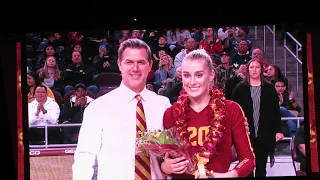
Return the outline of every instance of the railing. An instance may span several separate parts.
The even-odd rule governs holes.
[[[58,124],[42,125],[30,125],[29,128],[44,128],[45,140],[45,145],[31,145],[28,147],[33,148],[40,148],[63,147],[70,147],[77,146],[77,144],[55,144],[49,145],[48,142],[48,127],[77,127],[83,125],[80,123],[75,123],[73,124]]]
[[[284,121],[285,120],[297,120],[297,128],[301,127],[300,126],[300,121],[305,119],[303,118],[305,117],[283,117],[280,119]],[[284,137],[281,141],[291,140],[291,137]]]
[[[296,62],[296,90],[298,93],[299,89],[299,64],[303,65],[302,64],[302,62],[299,58],[299,49],[302,48],[302,45],[288,32],[285,33],[284,42],[284,70],[285,78],[287,75],[287,51],[295,58]],[[295,44],[295,53],[293,53],[291,49],[287,46],[287,37],[289,37]]]
[[[46,125],[32,125],[28,127],[33,128],[43,128],[45,129],[44,134],[45,132],[45,145],[29,145],[30,149],[37,148],[46,148],[63,147],[75,147],[78,145],[76,144],[55,144],[49,145],[48,142],[48,127],[76,127],[81,126],[81,123],[76,123],[78,124],[64,124]],[[300,120],[304,120],[304,117],[282,117],[281,120],[297,120],[297,128],[301,127],[300,126]],[[289,140],[292,138],[290,137],[285,137],[281,140]]]
[[[273,48],[273,62],[275,65],[276,61],[276,36],[275,25],[272,25],[272,29],[268,26],[270,25],[266,25],[264,26],[263,37],[263,50],[265,53],[266,49],[266,29],[269,30],[269,33],[270,31],[273,37],[272,39],[274,40],[272,40],[273,46],[272,44]]]

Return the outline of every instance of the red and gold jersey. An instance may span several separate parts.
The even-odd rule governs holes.
[[[238,155],[239,162],[235,169],[238,173],[239,177],[245,177],[253,171],[255,159],[251,145],[245,127],[244,123],[246,119],[244,114],[240,106],[236,103],[232,101],[226,100],[225,103],[226,112],[223,124],[225,128],[221,142],[217,144],[217,154],[212,156],[210,160],[206,165],[206,168],[215,172],[223,173],[228,171],[230,166],[232,162],[232,145],[234,145]],[[208,106],[199,112],[192,110],[186,115],[189,117],[188,126],[188,130],[190,134],[189,140],[193,146],[202,146],[204,141],[207,137],[207,134],[209,131],[208,127],[210,119],[209,112],[210,114],[210,107]],[[175,119],[174,118],[173,106],[166,110],[164,117],[164,127],[167,129],[173,127]],[[182,176],[177,177],[174,174],[173,178],[182,178]]]

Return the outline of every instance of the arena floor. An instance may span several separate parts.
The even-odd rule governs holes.
[[[34,157],[30,158],[31,172],[30,171],[31,176],[30,180],[72,180],[72,171],[71,167],[73,162],[73,155],[66,155],[64,156],[54,156]],[[267,176],[271,177],[272,176],[295,176],[295,174],[291,158],[289,155],[277,155],[275,158],[275,164],[271,169],[269,162],[267,165]],[[232,169],[236,164],[236,162],[231,165]]]

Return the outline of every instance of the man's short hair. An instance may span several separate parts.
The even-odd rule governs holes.
[[[147,56],[149,63],[152,59],[152,55],[151,50],[148,44],[143,41],[144,40],[136,39],[128,39],[121,43],[118,52],[118,56],[119,60],[122,60],[122,55],[124,51],[126,48],[139,49],[145,49],[147,53],[148,57]]]

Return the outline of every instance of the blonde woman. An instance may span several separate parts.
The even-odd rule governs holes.
[[[156,92],[162,87],[170,80],[174,78],[175,69],[173,65],[173,61],[171,57],[169,55],[165,54],[160,57],[159,68],[155,73],[155,88]]]
[[[46,58],[44,66],[40,69],[38,71],[39,77],[42,81],[43,79],[43,83],[52,90],[54,90],[60,92],[62,95],[64,87],[63,80],[62,71],[60,71],[58,65],[54,56],[51,56]]]

